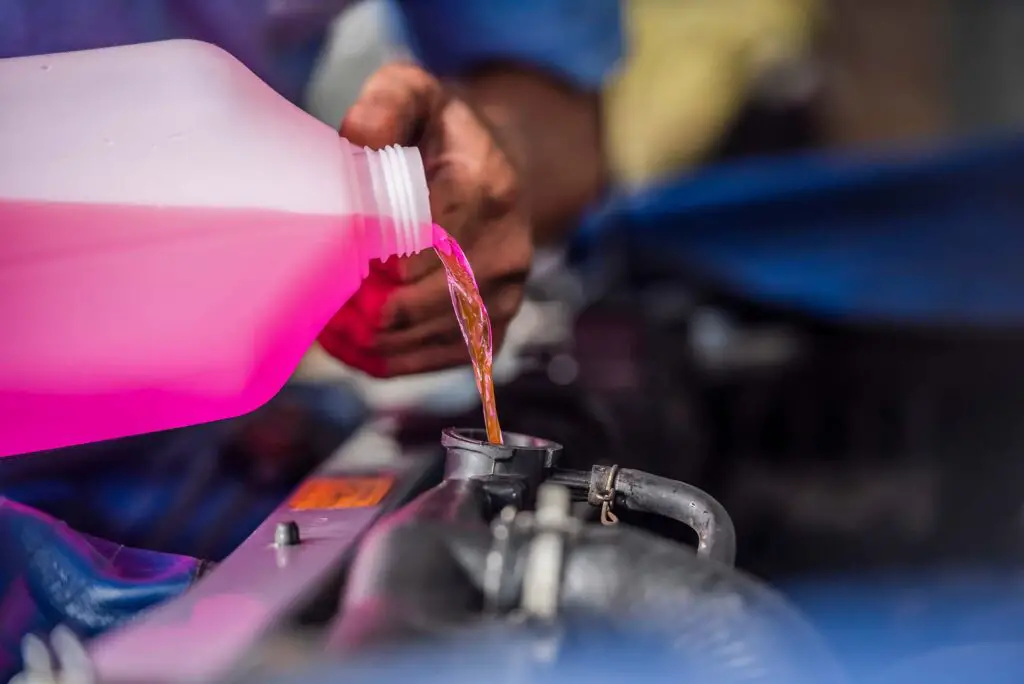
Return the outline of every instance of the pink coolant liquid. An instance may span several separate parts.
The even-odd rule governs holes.
[[[448,287],[457,319],[470,356],[477,386],[481,399],[488,441],[495,444],[503,444],[503,439],[497,413],[493,376],[493,347],[491,323],[473,272],[466,256],[456,240],[436,224],[433,229],[434,248],[446,271]]]
[[[377,233],[370,218],[307,215],[276,211],[104,205],[0,200],[0,457],[231,418],[258,408],[280,390],[328,320],[360,286]]]

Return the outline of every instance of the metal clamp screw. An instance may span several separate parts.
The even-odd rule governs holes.
[[[619,522],[617,515],[612,511],[614,504],[616,479],[619,471],[619,465],[613,465],[609,469],[605,484],[601,491],[594,492],[593,497],[595,501],[600,502],[601,506],[600,519],[602,525],[613,525]]]

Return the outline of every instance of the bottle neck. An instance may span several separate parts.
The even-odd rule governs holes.
[[[372,257],[383,259],[393,256],[407,256],[431,247],[433,243],[433,232],[428,189],[423,161],[418,149],[414,147],[389,146],[379,150],[356,148],[353,155],[358,179],[357,188],[361,205],[368,223],[368,236]]]

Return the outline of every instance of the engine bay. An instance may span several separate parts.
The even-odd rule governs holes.
[[[344,454],[319,468],[235,551],[209,570],[188,591],[89,643],[78,657],[61,656],[61,633],[52,639],[59,670],[81,669],[66,681],[131,682],[220,681],[284,675],[278,649],[267,646],[299,635],[305,663],[326,659],[345,664],[337,672],[354,677],[361,663],[378,654],[485,639],[518,640],[546,646],[547,656],[522,660],[521,667],[537,666],[588,631],[637,636],[662,660],[691,668],[696,681],[817,681],[834,667],[809,625],[772,589],[734,569],[735,534],[730,517],[716,500],[695,487],[632,469],[598,465],[587,471],[558,468],[562,445],[535,437],[508,432],[504,445],[489,444],[477,429],[445,429],[438,449],[386,449],[386,436],[379,428],[356,438],[375,442],[376,463]],[[691,547],[619,521],[618,513],[639,512],[675,520],[692,530],[696,544]]]
[[[645,681],[739,682],[877,681],[864,676],[930,652],[948,654],[962,624],[987,625],[972,647],[994,649],[1019,633],[1024,603],[1019,581],[1021,481],[1016,449],[1024,442],[1014,412],[1022,397],[1015,338],[919,336],[902,331],[839,328],[722,298],[702,297],[662,272],[634,269],[613,294],[565,312],[572,337],[521,351],[519,376],[497,388],[508,440],[500,447],[481,440],[479,410],[384,415],[367,411],[344,387],[292,386],[264,409],[240,421],[70,451],[54,459],[9,459],[2,464],[5,496],[66,522],[68,530],[124,544],[90,566],[98,541],[55,559],[50,567],[83,577],[78,602],[49,594],[45,580],[30,581],[35,601],[69,629],[37,629],[22,653],[22,682],[162,683],[208,681],[475,681],[501,673],[505,681],[610,681],[643,674]],[[131,547],[187,556],[183,571],[139,576],[111,573]],[[934,579],[921,569],[951,566],[973,568],[962,580]],[[835,587],[799,589],[805,577],[845,577]],[[957,671],[939,660],[893,681],[917,681],[927,667]],[[856,649],[851,644],[850,623],[863,627]]]

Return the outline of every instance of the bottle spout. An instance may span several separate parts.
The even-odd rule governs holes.
[[[434,242],[433,227],[425,168],[420,151],[415,147],[388,146],[380,150],[362,149],[369,178],[369,187],[361,187],[363,204],[369,214],[375,217],[374,228],[379,231],[377,243],[380,247],[375,257],[385,260],[392,256],[407,256],[432,247]]]

